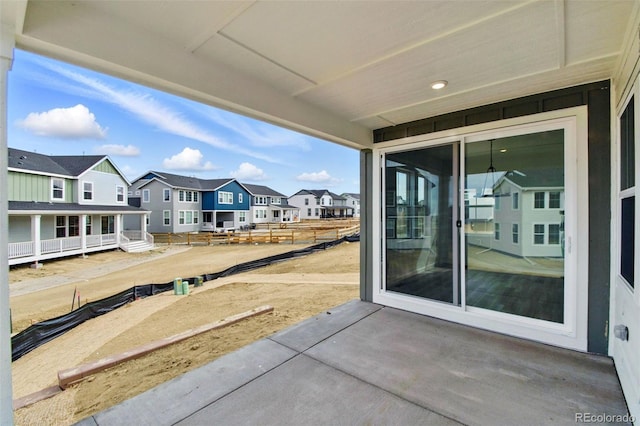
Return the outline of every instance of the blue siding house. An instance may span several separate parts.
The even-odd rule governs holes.
[[[151,212],[148,228],[150,232],[161,233],[176,233],[205,231],[220,232],[243,228],[249,225],[250,197],[249,191],[242,184],[231,178],[225,179],[203,179],[155,171],[149,171],[133,182],[129,189],[130,204],[139,205]]]

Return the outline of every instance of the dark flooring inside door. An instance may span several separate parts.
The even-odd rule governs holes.
[[[502,312],[558,323],[563,323],[564,289],[564,277],[554,277],[473,270],[466,270],[467,286],[467,305]],[[436,270],[406,278],[392,285],[388,285],[387,290],[449,303],[453,303],[452,286],[453,275],[451,270]]]

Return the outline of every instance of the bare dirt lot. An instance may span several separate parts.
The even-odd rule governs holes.
[[[57,384],[57,371],[111,355],[264,305],[274,306],[274,312],[245,320],[224,329],[211,331],[94,375],[54,397],[15,411],[15,423],[19,425],[65,425],[73,423],[254,341],[359,296],[359,244],[346,242],[325,251],[286,261],[253,271],[208,282],[202,287],[194,288],[188,296],[177,296],[170,292],[136,301],[110,313],[86,322],[60,337],[36,349],[12,364],[15,399]],[[272,244],[199,247],[166,247],[147,254],[135,255],[118,252],[97,253],[85,259],[78,258],[46,263],[42,269],[16,268],[10,271],[11,305],[15,331],[27,327],[30,323],[69,312],[74,289],[79,289],[82,303],[102,298],[138,284],[171,282],[175,277],[190,277],[219,271],[235,264],[297,249],[305,246]],[[45,290],[33,292],[36,285],[53,286]]]

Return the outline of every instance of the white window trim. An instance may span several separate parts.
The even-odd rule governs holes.
[[[116,201],[117,203],[121,203],[123,204],[127,202],[127,200],[125,194],[125,187],[122,185],[116,185]],[[122,196],[122,200],[120,200],[118,199],[120,195]]]
[[[93,201],[94,199],[93,195],[94,193],[94,183],[90,181],[83,181],[82,184],[82,197],[83,201]],[[90,185],[90,189],[88,192],[85,188],[85,185],[88,185],[86,184]],[[86,198],[85,193],[89,192],[90,194],[90,198]]]
[[[163,226],[171,226],[171,210],[163,210]],[[168,219],[168,224],[166,220],[166,219]],[[167,214],[168,212],[168,216],[167,218]]]
[[[61,178],[52,177],[50,182],[51,188],[51,199],[53,200],[60,201],[65,199],[65,179]],[[55,197],[54,195],[56,190],[54,186],[55,181],[59,181],[62,183],[60,191],[61,193],[61,197]]]
[[[219,191],[218,194],[218,204],[230,205],[233,204],[233,192],[223,191]]]
[[[141,201],[144,203],[149,203],[150,201],[150,190],[148,189],[144,189],[142,192],[142,197]]]
[[[172,192],[170,188],[163,188],[163,202],[171,202],[171,192]],[[166,196],[168,193],[168,197]]]

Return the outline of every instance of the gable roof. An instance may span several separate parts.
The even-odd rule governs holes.
[[[8,168],[54,175],[73,177],[77,177],[108,157],[104,155],[80,156],[49,156],[42,154],[12,148],[8,148]]]
[[[302,195],[306,193],[315,196],[316,198],[320,198],[325,195],[328,195],[332,197],[332,199],[343,199],[345,198],[326,189],[314,190],[303,189],[291,196]]]
[[[284,195],[266,186],[249,184],[244,184],[244,187],[248,190],[250,194],[255,195],[263,195],[270,196],[281,197],[288,198]]]
[[[345,193],[341,194],[342,197],[346,197],[348,196],[358,200],[360,200],[360,194],[358,193]]]
[[[560,188],[564,186],[564,173],[562,168],[542,168],[544,169],[520,170],[508,171],[499,179],[495,186],[497,189],[505,179],[523,189],[532,188]]]
[[[134,184],[142,180],[146,180],[137,188],[141,188],[149,183],[153,180],[156,180],[174,188],[178,188],[202,190],[214,190],[235,180],[234,178],[218,179],[202,179],[191,176],[180,175],[164,172],[154,171],[150,171],[134,181]],[[143,179],[149,177],[149,175],[153,175],[154,179]]]

